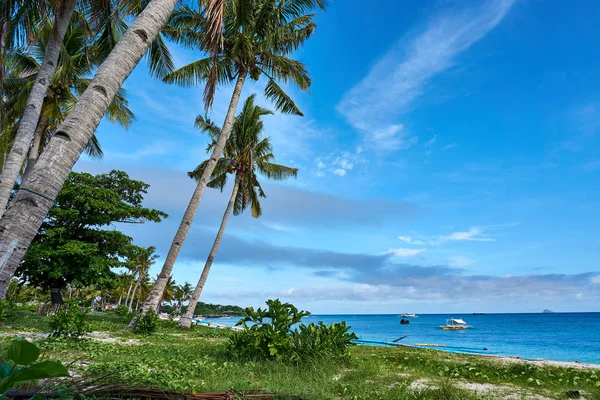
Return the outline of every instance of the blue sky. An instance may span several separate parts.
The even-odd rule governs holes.
[[[268,298],[278,297],[316,313],[475,312],[599,311],[600,305],[599,231],[600,211],[600,59],[598,15],[600,2],[580,1],[576,7],[560,1],[504,0],[482,2],[448,1],[403,2],[378,0],[376,8],[358,0],[332,0],[327,12],[317,15],[318,30],[297,56],[310,67],[313,83],[309,94],[288,88],[306,117],[276,115],[265,118],[266,134],[272,138],[278,161],[300,168],[298,179],[284,183],[266,183],[262,217],[256,220],[247,215],[232,218],[201,300],[242,305],[260,305]],[[106,154],[102,162],[81,158],[75,170],[97,173],[119,168],[152,185],[146,203],[171,214],[163,223],[122,227],[140,246],[156,245],[161,256],[153,271],[158,272],[195,184],[184,174],[205,159],[206,138],[193,129],[193,118],[202,111],[202,87],[187,89],[169,86],[150,78],[142,62],[125,84],[136,121],[128,132],[103,121],[98,133]],[[196,283],[224,210],[228,193],[207,192],[173,273],[177,283]],[[221,87],[210,118],[221,122],[233,88]],[[191,50],[173,48],[177,66],[182,66],[200,57]],[[253,82],[245,86],[243,97],[262,92],[263,82]]]

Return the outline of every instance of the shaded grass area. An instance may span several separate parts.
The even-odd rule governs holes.
[[[93,332],[87,340],[36,340],[45,350],[45,357],[65,362],[73,373],[88,376],[105,376],[105,380],[119,384],[192,392],[265,390],[285,395],[295,394],[312,399],[507,399],[548,398],[567,399],[567,391],[578,390],[588,399],[600,399],[600,371],[505,363],[481,357],[445,353],[437,351],[406,348],[382,348],[359,346],[351,348],[349,356],[344,360],[314,359],[294,366],[285,361],[243,361],[228,353],[225,347],[229,331],[197,326],[192,331],[180,331],[173,322],[161,322],[157,333],[145,337],[124,331],[128,319],[114,315],[92,314],[90,320]],[[22,313],[1,328],[5,336],[1,339],[4,347],[12,333],[48,332],[47,318]]]

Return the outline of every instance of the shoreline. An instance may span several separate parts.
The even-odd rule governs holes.
[[[499,362],[508,363],[518,363],[536,365],[541,367],[546,366],[567,368],[580,369],[589,369],[600,370],[600,363],[596,364],[592,363],[583,363],[576,361],[560,361],[541,359],[526,359],[519,356],[515,356],[491,354],[480,354],[456,351],[447,351],[442,348],[432,347],[426,347],[403,344],[392,345],[388,343],[382,342],[379,345],[374,342],[370,344],[369,343],[359,344],[364,346],[383,347],[387,347],[391,348],[398,347],[405,347],[424,350],[433,350],[450,354],[460,354],[491,359]],[[216,329],[226,329],[239,330],[240,327],[232,326],[221,324],[209,324],[203,323],[198,325],[206,326]]]
[[[495,359],[497,361],[505,363],[520,363],[525,364],[536,365],[542,367],[547,366],[567,368],[580,369],[589,369],[600,370],[600,364],[582,363],[575,361],[576,362],[568,361],[557,361],[541,359],[526,359],[516,356],[511,356],[489,355],[482,354],[480,355],[474,355],[477,356],[491,359]]]

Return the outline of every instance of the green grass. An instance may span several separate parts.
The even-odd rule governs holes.
[[[46,351],[45,356],[69,364],[72,371],[85,376],[105,376],[105,381],[136,386],[169,389],[190,392],[203,392],[229,390],[241,391],[264,390],[281,394],[282,398],[294,394],[313,399],[448,399],[529,398],[535,394],[554,399],[566,399],[568,390],[581,390],[586,399],[600,399],[600,371],[535,366],[530,364],[503,363],[487,358],[408,348],[381,348],[362,346],[352,347],[346,360],[313,360],[296,366],[282,361],[240,361],[226,351],[227,331],[198,326],[190,331],[181,331],[172,323],[161,322],[157,333],[146,337],[123,331],[128,321],[125,317],[93,314],[90,318],[93,330],[102,332],[91,339],[77,340],[36,340]],[[20,314],[2,328],[4,335],[1,342],[4,347],[12,334],[48,331],[46,318],[32,315]],[[486,390],[477,392],[465,389],[467,383],[485,385]],[[0,352],[0,359],[6,357]]]

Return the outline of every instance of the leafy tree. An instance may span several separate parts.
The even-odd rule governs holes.
[[[168,216],[163,212],[142,206],[143,197],[149,186],[143,182],[130,179],[126,173],[121,171],[112,171],[107,174],[93,175],[86,173],[72,173],[59,194],[54,205],[35,238],[17,272],[20,276],[34,285],[49,289],[54,293],[53,303],[58,303],[62,301],[59,291],[69,284],[80,286],[96,285],[101,286],[109,286],[116,280],[116,274],[110,269],[126,266],[125,258],[131,253],[132,239],[116,229],[106,229],[116,223],[143,223],[147,221],[158,222]]]
[[[228,174],[233,174],[235,178],[230,199],[223,216],[221,224],[197,285],[189,303],[189,307],[184,317],[180,319],[179,323],[182,327],[189,328],[195,307],[207,280],[213,262],[215,258],[231,212],[235,215],[239,215],[247,208],[251,209],[253,217],[258,218],[262,213],[260,202],[260,197],[266,197],[258,178],[259,174],[269,179],[282,180],[297,176],[298,169],[274,163],[275,159],[269,138],[263,137],[263,123],[261,118],[273,112],[255,105],[254,100],[256,95],[252,95],[245,101],[242,111],[236,118],[232,132],[225,147],[224,156],[218,162],[208,186],[223,190],[228,180]],[[220,133],[219,128],[199,116],[196,121],[197,126],[212,137],[213,142],[209,146],[209,150],[213,147]],[[188,175],[196,180],[200,179],[208,163],[207,159]]]
[[[222,9],[223,21],[223,42],[218,52],[191,63],[167,75],[164,81],[184,86],[190,86],[205,82],[204,99],[206,108],[210,109],[216,88],[220,84],[236,82],[226,115],[225,120],[208,161],[183,217],[155,286],[143,306],[144,312],[156,307],[193,220],[204,192],[234,124],[236,110],[246,78],[258,81],[262,76],[267,81],[264,92],[266,97],[273,101],[277,110],[289,114],[302,115],[301,111],[279,84],[284,83],[294,84],[302,90],[307,90],[311,84],[308,70],[302,62],[290,58],[314,32],[315,27],[313,10],[325,8],[327,0],[228,0]],[[213,32],[213,21],[190,7],[182,6],[174,14],[170,21],[171,25],[177,28],[177,34],[173,38],[182,44],[199,49],[205,49],[207,32]]]
[[[0,16],[8,18],[4,22],[0,17],[0,37],[6,29],[6,37],[22,40],[7,40],[10,49],[15,52],[20,48],[33,48],[39,50],[39,66],[36,79],[31,80],[26,97],[27,108],[16,114],[16,118],[9,122],[0,117],[0,132],[5,133],[4,125],[9,128],[11,138],[0,174],[0,216],[2,216],[14,183],[17,179],[28,154],[27,150],[33,140],[35,150],[39,150],[39,127],[47,110],[47,91],[53,89],[49,86],[54,83],[55,72],[69,64],[62,60],[65,56],[63,37],[67,28],[76,25],[83,28],[82,44],[83,48],[79,53],[90,65],[88,74],[102,63],[128,29],[127,21],[130,17],[139,15],[148,5],[149,0],[65,0],[55,1],[11,0],[5,5],[0,5]],[[174,65],[163,37],[159,34],[150,44],[147,53],[151,74],[161,77],[173,70]],[[45,36],[41,46],[37,42],[40,23],[47,26],[51,33]],[[0,39],[0,67],[6,46]],[[0,70],[0,93],[3,92],[4,74]],[[0,104],[1,115],[10,114],[4,104]],[[68,86],[58,86],[66,93]],[[87,86],[76,88],[81,93]],[[29,151],[30,155],[38,156],[35,151]]]
[[[24,179],[21,186],[28,189],[17,192],[8,208],[0,220],[0,251],[4,255],[0,261],[0,300],[5,298],[9,282],[23,260],[25,254],[47,216],[49,211],[76,162],[88,143],[110,104],[112,98],[116,95],[123,83],[146,52],[171,15],[179,0],[153,0],[142,2],[146,5],[97,70],[87,89],[79,97],[76,105],[58,129],[56,134],[32,170]],[[205,9],[209,25],[221,27],[223,18],[222,7],[224,0],[208,0],[200,2],[201,8]],[[221,46],[220,35],[212,35],[206,43],[218,43],[206,51],[215,53]]]
[[[186,282],[184,285],[180,285],[175,288],[174,298],[177,303],[176,312],[180,313],[184,302],[189,301],[193,293],[193,289],[190,283]]]
[[[89,75],[102,60],[91,46],[89,29],[83,15],[76,13],[78,17],[69,27],[65,35],[58,65],[42,103],[42,111],[36,127],[28,158],[26,173],[32,169],[39,155],[64,119],[75,105],[78,97],[89,85]],[[9,116],[17,118],[24,113],[29,94],[41,68],[41,60],[48,37],[53,34],[51,20],[45,19],[39,23],[34,31],[35,36],[30,47],[13,51],[6,59],[7,71],[4,97],[8,98],[5,107]],[[128,128],[134,119],[133,113],[129,110],[124,89],[120,91],[113,100],[106,113],[107,119]],[[13,143],[16,134],[15,129],[7,129],[2,135],[0,142],[0,155],[6,154]],[[85,151],[91,157],[102,157],[102,151],[95,135],[89,141]],[[5,161],[2,156],[1,163]]]
[[[153,246],[146,248],[134,246],[130,251],[129,258],[127,267],[134,272],[134,275],[137,274],[137,278],[128,307],[129,311],[132,311],[133,302],[137,294],[138,302],[141,300],[143,283],[148,279],[150,267],[153,265],[158,257],[155,253],[156,248]]]

